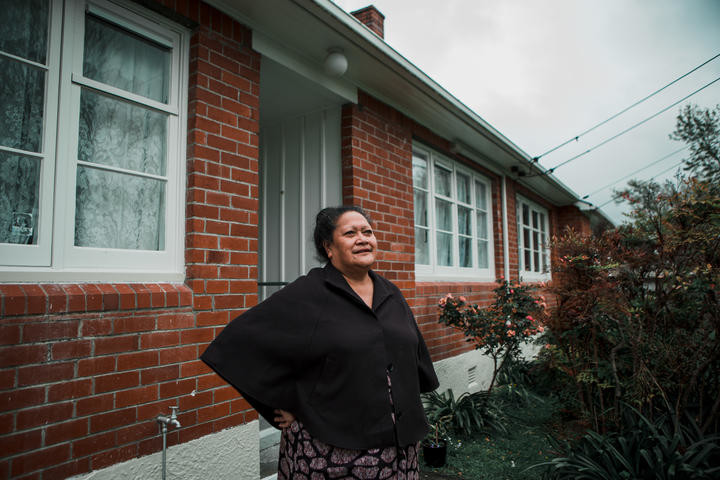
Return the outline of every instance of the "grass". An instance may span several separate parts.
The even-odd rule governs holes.
[[[559,406],[557,401],[551,398],[543,398],[542,402],[535,402],[529,406],[508,408],[506,424],[508,434],[481,433],[468,437],[453,438],[453,443],[448,446],[447,466],[433,470],[421,461],[421,471],[431,472],[476,480],[527,480],[540,478],[541,469],[537,468],[526,471],[527,467],[547,461],[552,457],[548,435],[556,431]]]

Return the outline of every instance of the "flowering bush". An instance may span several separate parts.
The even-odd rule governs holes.
[[[520,346],[544,330],[543,323],[545,316],[546,305],[543,297],[536,297],[531,294],[535,287],[516,283],[512,284],[500,278],[498,287],[494,289],[495,299],[491,305],[484,309],[468,303],[465,297],[453,297],[450,293],[439,301],[440,312],[439,321],[444,324],[461,330],[470,342],[474,343],[476,349],[480,349],[493,359],[494,369],[488,392],[492,390],[499,370],[510,357],[517,357],[520,351]]]

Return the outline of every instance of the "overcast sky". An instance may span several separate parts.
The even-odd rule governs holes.
[[[349,12],[372,4],[385,15],[385,39],[388,44],[423,71],[531,156],[539,155],[599,123],[720,53],[720,0],[372,0],[335,0],[336,4]],[[689,102],[708,108],[720,103],[720,80],[682,103],[628,133],[557,169],[555,176],[582,197],[681,148],[683,144],[669,140],[680,106]],[[541,159],[541,164],[548,169],[590,148],[667,107],[720,77],[720,57],[622,116]],[[683,159],[683,151],[633,175],[640,180],[669,177],[676,169],[660,174]],[[602,208],[615,222],[622,222],[624,206],[610,203]],[[608,187],[587,199],[597,206],[608,202],[614,191]],[[613,186],[621,189],[625,180]]]

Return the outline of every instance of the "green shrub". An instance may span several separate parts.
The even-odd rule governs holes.
[[[607,479],[668,480],[672,479],[699,480],[720,478],[720,437],[716,435],[704,436],[693,420],[689,418],[683,427],[666,415],[652,422],[634,409],[627,407],[623,415],[624,424],[622,431],[604,434],[590,431],[575,443],[565,442],[555,445],[563,453],[551,461],[533,466],[547,468],[545,477],[552,480]]]
[[[423,394],[423,400],[425,404],[425,413],[431,425],[436,424],[439,420],[441,427],[446,426],[457,434],[469,435],[475,432],[487,430],[504,432],[503,416],[496,404],[487,392],[464,393],[456,399],[453,394],[452,390],[448,389],[445,393],[441,394],[436,391]]]
[[[491,392],[496,383],[498,373],[506,362],[519,357],[521,345],[528,342],[539,333],[544,331],[543,320],[545,316],[546,306],[543,297],[534,297],[535,286],[517,283],[511,283],[502,278],[497,280],[498,286],[493,290],[494,300],[491,304],[484,308],[476,304],[469,304],[464,296],[456,297],[448,294],[439,301],[439,322],[462,331],[468,341],[493,360],[492,376],[487,391]]]
[[[569,408],[574,408],[599,432],[616,431],[622,428],[619,405],[623,402],[633,405],[650,418],[672,409],[675,419],[691,415],[705,434],[720,433],[720,319],[720,165],[717,157],[720,146],[720,105],[711,110],[687,107],[682,110],[672,137],[687,142],[689,156],[684,165],[685,174],[663,183],[632,181],[619,196],[630,205],[626,223],[601,235],[587,236],[568,230],[554,241],[553,277],[549,292],[554,298],[553,307],[544,325],[548,327],[542,340],[550,347],[543,350],[540,357],[545,363],[546,379],[557,383],[556,391],[570,393],[562,399]]]

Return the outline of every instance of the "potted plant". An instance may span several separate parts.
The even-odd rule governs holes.
[[[428,435],[422,443],[424,460],[426,465],[430,467],[436,468],[444,466],[446,462],[447,450],[447,442],[446,438],[447,432],[447,422],[452,418],[451,414],[428,419],[430,424],[430,431]]]

